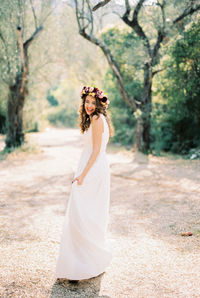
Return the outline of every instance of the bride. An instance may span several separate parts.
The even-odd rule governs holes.
[[[79,161],[77,170],[72,181],[72,186],[67,209],[65,215],[63,229],[61,237],[59,253],[56,265],[56,275],[57,279],[64,278],[74,281],[91,278],[97,276],[105,271],[111,260],[112,254],[108,248],[106,235],[109,218],[110,190],[110,169],[106,154],[106,149],[109,137],[113,135],[113,128],[109,117],[107,114],[107,110],[109,102],[106,96],[97,87],[83,87],[81,94],[81,104],[79,110],[79,124],[84,142],[84,146]]]

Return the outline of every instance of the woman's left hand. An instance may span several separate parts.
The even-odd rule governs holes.
[[[81,174],[80,176],[76,177],[72,180],[72,183],[77,180],[77,183],[78,185],[82,185],[84,178]]]

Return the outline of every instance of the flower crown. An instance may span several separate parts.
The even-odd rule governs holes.
[[[81,98],[83,98],[88,95],[90,95],[94,97],[99,99],[103,105],[108,106],[108,105],[110,102],[104,94],[104,93],[97,88],[95,87],[90,87],[90,86],[88,87],[84,86],[81,92]]]

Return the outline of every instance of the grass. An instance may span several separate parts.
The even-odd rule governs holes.
[[[37,154],[41,153],[41,151],[38,145],[34,143],[25,142],[22,146],[19,147],[5,148],[1,151],[0,152],[0,161],[10,159],[15,159],[20,157],[24,157],[28,155]]]

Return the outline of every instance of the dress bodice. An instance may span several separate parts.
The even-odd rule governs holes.
[[[104,125],[104,132],[102,134],[102,140],[100,152],[105,152],[106,150],[107,145],[109,138],[109,128],[106,119],[104,115],[100,113],[100,117],[102,118]],[[84,147],[85,151],[87,149],[91,151],[92,149],[93,144],[92,143],[92,125],[90,125],[90,126],[86,132],[85,131],[83,135],[84,141]]]

